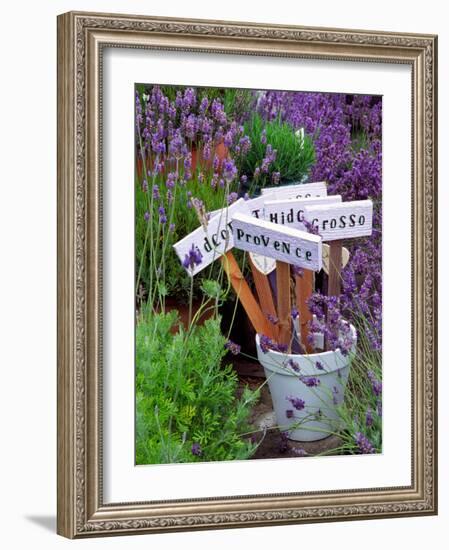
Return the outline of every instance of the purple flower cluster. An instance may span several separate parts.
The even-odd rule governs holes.
[[[234,342],[230,340],[228,340],[225,344],[225,348],[229,350],[233,355],[237,355],[239,354],[241,350],[241,346]]]
[[[310,181],[327,181],[329,194],[341,194],[344,200],[359,200],[369,198],[374,202],[373,234],[370,238],[351,241],[347,244],[351,253],[350,260],[342,274],[343,293],[341,306],[347,318],[364,316],[369,322],[366,329],[372,350],[381,351],[382,333],[381,311],[382,299],[382,237],[381,233],[382,223],[381,201],[382,197],[382,100],[380,96],[268,91],[259,95],[257,110],[267,120],[280,119],[289,123],[296,129],[309,135],[314,143],[316,161],[310,173]],[[308,231],[314,232],[315,228],[309,226]]]
[[[196,443],[193,443],[191,449],[191,453],[195,456],[201,456],[202,454],[202,450],[200,445],[198,442],[194,442]]]
[[[371,454],[375,452],[375,449],[373,445],[367,437],[367,436],[360,432],[356,432],[354,436],[355,441],[360,454]]]
[[[265,335],[260,335],[260,346],[262,350],[263,353],[267,353],[270,351],[277,351],[282,353],[286,353],[288,348],[288,346],[284,344],[277,343]]]
[[[200,265],[202,261],[202,255],[200,251],[192,244],[192,246],[188,254],[186,254],[184,259],[182,263],[185,268],[185,269],[189,269],[193,271],[193,270],[196,265]]]
[[[303,399],[291,396],[287,396],[286,398],[291,404],[294,408],[295,409],[299,411],[304,409],[305,405],[305,403]]]
[[[303,383],[308,387],[315,387],[319,386],[321,382],[319,378],[315,377],[311,377],[301,376],[300,375],[299,380]]]
[[[367,374],[368,378],[370,381],[372,386],[372,390],[374,394],[376,397],[380,397],[382,393],[382,382],[376,378],[375,373],[374,375],[373,371],[369,370]]]
[[[339,349],[343,355],[348,355],[354,344],[353,338],[349,324],[345,320],[341,312],[340,298],[332,296],[325,296],[320,293],[314,293],[308,301],[308,307],[315,317],[310,323],[309,343],[313,344],[314,338],[314,334],[319,333],[323,334],[328,348],[334,350]]]
[[[245,134],[243,125],[226,114],[223,100],[218,97],[211,100],[200,91],[190,87],[177,89],[175,98],[158,85],[145,86],[145,91],[136,91],[135,101],[136,147],[137,169],[142,191],[146,193],[151,188],[150,218],[164,225],[171,216],[170,211],[175,210],[175,222],[180,232],[194,219],[190,215],[179,220],[186,208],[191,210],[194,206],[189,193],[193,190],[195,194],[202,195],[196,186],[208,183],[208,189],[216,190],[216,204],[221,204],[225,188],[229,205],[236,200],[239,183],[237,161],[247,154],[251,147],[251,141]],[[215,208],[207,203],[207,208]],[[189,226],[187,232],[193,229]],[[179,209],[180,203],[184,207]]]

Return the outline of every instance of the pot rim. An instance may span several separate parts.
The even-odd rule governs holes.
[[[316,368],[315,363],[319,360],[324,362],[337,354],[343,359],[347,357],[342,354],[339,347],[335,350],[324,351],[308,354],[300,354],[284,353],[273,350],[269,350],[266,355],[273,359],[273,365],[266,364],[264,367],[275,373],[290,376],[299,376],[291,367],[284,365],[281,366],[275,363],[276,359],[280,363],[284,363],[287,358],[307,360],[308,365],[303,365],[302,369],[307,367],[312,371],[307,375],[317,377],[324,376],[348,366],[346,362],[340,366],[337,365],[330,369],[326,369],[324,372]],[[349,323],[354,340],[352,349],[349,355],[354,353],[357,343],[357,332],[355,327]],[[260,347],[260,335],[256,333],[256,345],[259,353]],[[347,362],[352,362],[350,357]]]
[[[338,349],[332,350],[319,352],[307,354],[290,354],[281,352],[274,350],[269,350],[270,353],[282,356],[286,356],[286,355],[290,356],[301,357],[305,356],[309,357],[313,357],[317,355],[329,355],[337,352],[341,352],[340,348],[336,348]],[[347,321],[342,321],[346,324],[349,324],[351,332],[354,337],[354,345],[357,341],[357,331],[353,325]],[[257,345],[260,345],[260,334],[256,332],[256,341]]]

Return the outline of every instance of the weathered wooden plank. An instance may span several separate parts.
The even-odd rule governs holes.
[[[252,272],[254,282],[256,289],[260,307],[263,313],[266,317],[271,316],[273,320],[277,317],[277,313],[269,280],[267,276],[258,270],[252,259],[250,253],[249,258],[249,262]],[[273,330],[274,338],[277,339],[278,335],[278,326],[273,324]]]
[[[232,205],[221,210],[208,221],[207,228],[201,226],[173,245],[173,247],[181,262],[183,262],[185,258],[190,252],[192,247],[201,254],[201,264],[192,266],[185,269],[190,276],[194,276],[217,259],[227,251],[233,249],[232,217],[235,213],[240,212],[248,213],[245,199],[240,199]]]
[[[301,343],[308,353],[313,352],[313,347],[308,343],[309,327],[309,322],[312,321],[313,316],[308,307],[307,303],[314,290],[314,273],[309,270],[303,270],[303,276],[295,275],[295,282],[296,304],[299,314],[301,338]]]
[[[304,223],[304,208],[307,206],[341,203],[342,199],[340,195],[333,195],[331,196],[306,198],[302,199],[296,199],[266,200],[264,206],[264,216],[267,221],[288,226],[302,230],[306,230]]]
[[[340,296],[341,290],[341,277],[342,255],[342,241],[340,240],[330,241],[329,259],[329,263],[328,296]]]
[[[327,196],[327,187],[326,182],[312,182],[314,183],[296,184],[275,187],[263,188],[261,192],[263,196],[268,195],[274,199],[297,199]]]
[[[304,218],[318,228],[318,232],[322,237],[324,241],[328,241],[359,237],[371,235],[372,231],[372,219],[373,207],[372,200],[366,200],[343,202],[339,204],[306,206],[304,209]]]
[[[290,264],[282,261],[276,261],[276,267],[277,295],[278,325],[279,329],[278,338],[278,343],[290,346],[291,342],[291,312],[290,289]]]
[[[322,253],[323,269],[327,276],[329,274],[329,262],[330,248],[329,244],[323,243],[322,248]],[[349,250],[346,247],[342,247],[342,256],[341,269],[343,269],[347,264],[349,260],[350,256]]]
[[[267,198],[272,196],[272,193],[268,193],[260,196],[246,201],[246,205],[249,211],[250,215],[256,218],[264,219],[264,205]]]
[[[264,334],[274,339],[274,334],[273,327],[264,315],[260,307],[252,293],[231,251],[227,251],[221,258],[221,262],[234,290],[254,328],[260,334]]]
[[[233,216],[232,227],[235,247],[268,256],[284,262],[315,271],[319,271],[322,266],[322,242],[321,237],[298,230],[251,217],[244,214],[238,213]]]

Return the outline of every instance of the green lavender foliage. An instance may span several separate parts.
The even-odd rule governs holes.
[[[376,453],[382,453],[382,417],[380,413],[382,405],[382,395],[375,395],[368,373],[372,373],[378,382],[382,382],[382,352],[374,350],[367,337],[366,325],[370,321],[364,316],[359,314],[359,317],[353,320],[358,334],[357,351],[352,362],[344,404],[341,408],[340,412],[344,425],[342,436],[344,443],[344,454],[353,453],[358,454],[359,450],[355,442],[357,432],[365,435],[374,447]],[[372,423],[367,425],[367,414],[371,415]]]
[[[220,319],[207,320],[203,326],[193,326],[188,334],[180,327],[177,333],[172,328],[178,325],[177,313],[173,311],[166,314],[142,315],[136,326],[136,464],[153,464],[244,459],[249,458],[255,450],[255,444],[241,434],[250,431],[248,420],[252,405],[257,401],[258,393],[245,388],[240,398],[236,397],[238,382],[237,376],[230,365],[223,365],[222,361],[227,352],[224,346],[226,341],[220,330]],[[192,453],[192,445],[199,446],[200,454]]]
[[[337,407],[337,410],[341,425],[341,429],[338,433],[341,442],[338,447],[320,454],[339,454],[343,455],[354,454],[360,454],[361,450],[357,443],[357,434],[363,434],[372,446],[372,453],[382,453],[382,395],[377,395],[373,390],[373,386],[369,378],[368,372],[381,384],[382,378],[382,352],[373,350],[367,335],[366,327],[369,320],[359,313],[357,317],[353,318],[353,322],[358,334],[357,349],[352,360],[348,382],[345,392],[345,398],[343,403]],[[366,422],[369,415],[370,421]]]
[[[278,119],[268,122],[264,121],[258,114],[253,114],[249,120],[244,124],[245,133],[251,139],[251,148],[248,154],[242,160],[239,173],[247,175],[248,179],[253,179],[255,168],[261,166],[266,153],[266,148],[269,143],[276,152],[276,160],[270,164],[268,173],[259,175],[257,185],[262,187],[271,185],[271,178],[273,173],[280,172],[281,183],[300,182],[306,178],[315,160],[314,147],[311,138],[304,134],[302,138],[296,135],[291,125]],[[262,140],[264,129],[266,133],[266,145]]]

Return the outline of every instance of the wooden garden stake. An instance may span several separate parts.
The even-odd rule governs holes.
[[[227,251],[225,255],[221,257],[223,268],[229,278],[233,288],[252,324],[257,333],[266,335],[271,338],[274,338],[273,326],[268,322],[245,280],[236,260],[231,251]]]
[[[267,195],[267,199],[264,204],[264,215],[266,220],[271,222],[303,231],[307,231],[304,221],[304,208],[312,206],[327,206],[343,202],[340,195],[327,196],[326,186],[324,182],[319,182],[314,184],[310,184],[311,188],[307,190],[301,186],[288,186],[275,191],[275,195]],[[305,269],[302,277],[295,276],[296,307],[299,313],[299,318],[296,329],[299,342],[306,351],[310,353],[314,350],[308,342],[308,324],[313,318],[307,306],[307,302],[314,289],[314,274],[310,269]]]
[[[295,281],[296,303],[299,315],[301,338],[301,343],[305,348],[308,353],[313,353],[313,348],[308,341],[309,329],[309,323],[312,319],[312,314],[308,308],[307,303],[314,290],[314,272],[305,269],[302,276],[298,275],[295,276]]]
[[[342,240],[337,240],[329,242],[329,263],[328,286],[328,296],[335,296],[339,297],[341,292],[341,277],[342,255]]]
[[[316,227],[323,240],[329,242],[328,283],[328,296],[339,297],[341,292],[342,246],[342,239],[361,237],[371,235],[372,231],[372,225],[373,205],[371,200],[362,200],[345,202],[329,205],[320,205],[306,206],[304,210],[304,216],[307,221]]]
[[[263,313],[267,315],[271,315],[274,320],[277,316],[277,314],[270,283],[267,275],[263,273],[258,269],[249,255],[248,257],[259,301],[259,303]],[[273,330],[275,340],[278,338],[278,327],[274,324],[272,328]]]
[[[290,287],[290,264],[298,265],[299,267],[319,272],[322,266],[322,241],[321,237],[288,227],[251,217],[241,213],[237,213],[233,216],[232,228],[235,247],[275,259],[276,263],[277,316],[279,320],[278,325],[279,329],[278,342],[290,347],[291,341],[291,310]]]
[[[276,261],[276,268],[277,294],[277,305],[279,324],[278,322],[279,330],[278,339],[279,343],[290,346],[291,342],[291,310],[290,287],[290,265],[282,261]]]

